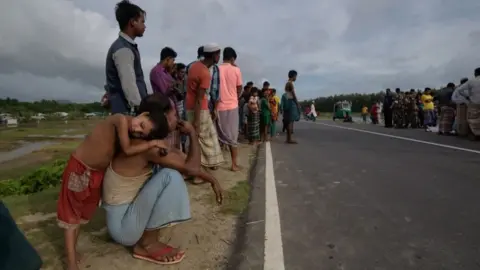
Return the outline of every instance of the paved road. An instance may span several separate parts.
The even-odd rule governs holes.
[[[415,130],[392,130],[368,125],[334,124],[330,121],[314,123],[297,123],[295,134],[300,143],[294,146],[273,142],[271,145],[281,224],[285,269],[345,269],[364,270],[385,269],[391,270],[420,269],[424,270],[455,269],[480,269],[480,154],[383,136],[335,127],[358,128],[364,130],[407,137],[419,140],[429,139],[438,143],[480,150],[479,144],[457,138],[444,137]]]
[[[404,270],[408,269],[435,270],[480,269],[480,144],[453,137],[444,137],[418,130],[393,130],[369,125],[334,123],[330,121],[321,121],[316,123],[304,122],[296,124],[296,135],[299,145],[286,145],[280,140],[270,144],[280,220],[285,270],[337,270]],[[265,200],[265,183],[260,180],[254,183],[247,230],[247,249],[244,256],[250,265],[239,269],[263,269],[263,254],[279,252],[274,248],[264,248],[262,235],[269,225],[255,223],[265,216]],[[256,173],[265,179],[265,172],[262,167]],[[426,139],[438,145],[431,145],[419,142]],[[420,141],[412,141],[390,136],[400,136]],[[269,166],[260,161],[258,166]],[[448,145],[454,148],[445,148],[440,145]],[[473,149],[472,153],[463,149]],[[361,131],[344,128],[355,128]]]

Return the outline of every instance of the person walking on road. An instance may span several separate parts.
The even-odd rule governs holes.
[[[287,134],[286,143],[291,144],[297,144],[297,142],[292,139],[293,127],[293,122],[299,120],[300,116],[300,110],[298,104],[297,96],[296,96],[294,83],[296,80],[298,73],[294,70],[290,70],[288,74],[288,80],[285,86],[285,92],[282,96],[281,105],[281,111],[283,115],[283,120],[286,130]]]

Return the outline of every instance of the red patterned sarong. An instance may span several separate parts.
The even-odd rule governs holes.
[[[92,217],[99,203],[101,196],[101,189],[105,171],[99,171],[88,167],[72,155],[69,160],[63,173],[61,186],[61,190],[59,196],[57,208],[57,219],[59,227],[66,228],[74,228],[81,224],[87,223]]]

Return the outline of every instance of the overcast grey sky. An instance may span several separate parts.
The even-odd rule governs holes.
[[[460,77],[471,76],[474,68],[480,65],[480,0],[402,0],[301,0],[297,1],[275,0],[132,0],[147,11],[147,29],[143,38],[138,39],[145,74],[158,61],[161,48],[171,46],[180,54],[176,62],[188,63],[194,59],[198,45],[212,42],[236,48],[239,57],[238,62],[246,79],[259,83],[266,78],[277,88],[282,89],[289,69],[296,69],[299,73],[297,87],[301,99],[341,93],[362,92],[377,92],[386,87],[417,88],[443,85],[450,81],[458,82]],[[99,101],[103,91],[105,54],[119,32],[114,16],[115,0],[3,0],[0,14],[0,97],[10,96],[24,100],[42,99],[67,99],[77,101]]]

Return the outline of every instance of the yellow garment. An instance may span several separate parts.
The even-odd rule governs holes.
[[[280,104],[280,98],[279,97],[275,95],[274,98],[277,104],[277,108]]]
[[[103,182],[103,193],[102,200],[106,203],[112,205],[118,205],[126,203],[130,203],[133,201],[144,184],[152,175],[152,171],[151,170],[139,176],[133,177],[126,177],[119,175],[113,171],[112,167],[110,165],[106,170]]]
[[[364,106],[361,111],[362,114],[367,114],[368,112],[368,108],[365,106]]]
[[[421,100],[423,104],[424,105],[423,110],[434,110],[434,108],[433,97],[431,95],[427,94],[423,94],[421,97]]]

